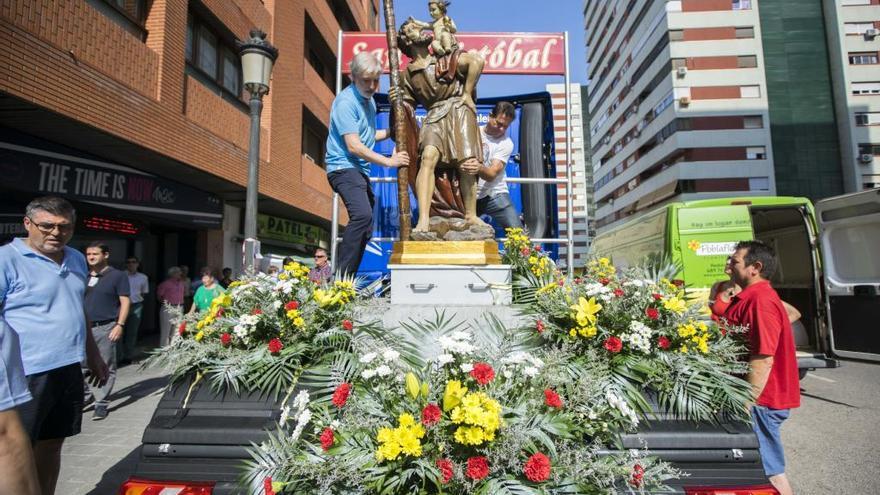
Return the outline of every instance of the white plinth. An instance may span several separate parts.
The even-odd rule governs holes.
[[[508,305],[512,302],[511,282],[512,278],[510,265],[485,265],[479,266],[457,265],[434,265],[388,264],[391,275],[391,305],[479,306]]]

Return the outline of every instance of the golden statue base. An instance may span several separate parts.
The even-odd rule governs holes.
[[[496,265],[501,263],[501,258],[498,249],[498,243],[492,240],[482,241],[399,241],[394,243],[390,263],[397,264],[440,265]]]

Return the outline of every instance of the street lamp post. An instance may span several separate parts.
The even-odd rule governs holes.
[[[244,269],[248,272],[253,272],[256,257],[259,252],[259,242],[257,238],[257,217],[260,134],[260,118],[263,105],[262,97],[269,92],[269,83],[274,62],[279,51],[266,40],[266,33],[258,29],[252,29],[248,40],[237,42],[240,52],[244,87],[250,95],[250,129],[248,159],[248,175],[244,227]]]

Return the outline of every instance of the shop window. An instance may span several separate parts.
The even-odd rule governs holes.
[[[737,64],[738,68],[753,68],[757,67],[757,57],[753,55],[748,56],[741,56],[737,57]]]
[[[747,38],[754,38],[755,36],[754,27],[737,27],[735,30],[736,38],[744,39]]]
[[[187,24],[185,50],[187,65],[187,73],[214,90],[224,98],[240,106],[243,102],[242,95],[240,56],[234,46],[234,37],[229,33],[225,33],[191,12]]]
[[[303,107],[302,114],[302,134],[301,138],[302,150],[302,154],[306,156],[317,165],[325,168],[325,163],[326,141],[328,137],[328,131],[325,125],[305,107]]]
[[[94,8],[123,28],[143,41],[146,36],[145,24],[147,9],[147,0],[86,0]]]
[[[743,118],[743,128],[748,129],[764,129],[764,117],[757,115],[749,115]]]
[[[850,52],[848,55],[850,65],[863,65],[878,64],[878,52]]]
[[[335,92],[335,69],[336,59],[332,51],[323,38],[320,32],[310,17],[306,14],[304,48],[304,58],[325,84],[331,91]]]

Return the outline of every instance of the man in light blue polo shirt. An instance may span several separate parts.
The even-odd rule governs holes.
[[[21,360],[21,351],[17,334],[7,324],[4,319],[0,317],[0,445],[4,446],[0,452],[0,494],[8,493],[12,494],[35,495],[40,494],[33,454],[29,438],[23,427],[15,407],[31,400]]]
[[[66,246],[73,235],[75,212],[70,202],[56,197],[41,197],[28,204],[23,222],[28,235],[0,248],[0,316],[19,336],[23,366],[32,400],[17,406],[25,430],[32,440],[40,485],[44,493],[54,493],[60,466],[60,453],[64,438],[78,434],[81,426],[84,386],[80,363],[85,356],[93,382],[104,382],[107,377],[107,366],[101,359],[91,334],[87,333],[83,302],[88,270],[83,254]]]
[[[369,52],[361,52],[354,57],[350,65],[353,83],[338,94],[331,107],[329,131],[325,160],[329,184],[341,196],[349,217],[339,248],[335,265],[337,274],[355,274],[372,233],[372,213],[375,200],[369,180],[370,163],[395,168],[409,165],[409,158],[406,152],[395,152],[389,158],[373,151],[374,144],[389,137],[388,130],[376,130],[376,106],[373,97],[379,86],[379,80],[383,67],[379,60]]]

